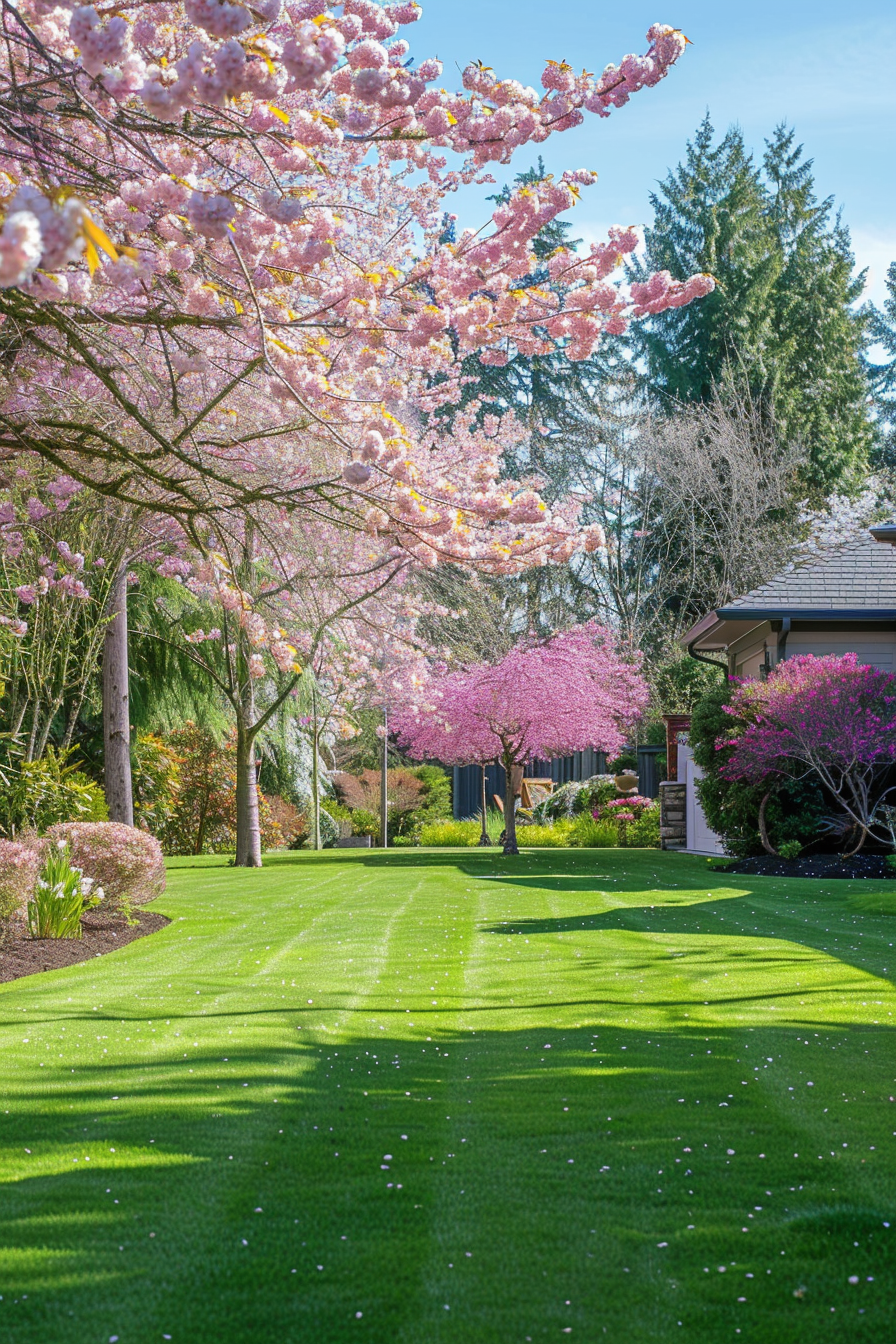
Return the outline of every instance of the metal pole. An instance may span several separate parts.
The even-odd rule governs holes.
[[[481,825],[481,834],[479,842],[479,847],[486,847],[491,845],[487,827],[487,801],[486,778],[486,767],[484,763],[480,763],[480,769],[481,773],[480,780]]]
[[[380,799],[381,815],[381,842],[383,849],[388,848],[388,724],[387,711],[384,706],[383,713],[383,747],[381,773],[381,795]]]

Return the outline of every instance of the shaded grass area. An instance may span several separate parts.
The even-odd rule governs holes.
[[[278,856],[260,873],[234,872],[217,860],[176,861],[160,910],[174,920],[166,930],[111,956],[0,989],[3,1098],[0,1108],[0,1336],[13,1344],[172,1341],[479,1342],[572,1338],[590,1341],[889,1341],[896,1281],[895,918],[855,908],[861,885],[709,875],[702,860],[645,851],[532,851],[516,859],[467,850]]]

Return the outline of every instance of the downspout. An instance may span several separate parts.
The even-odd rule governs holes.
[[[727,677],[729,673],[728,663],[721,661],[695,651],[696,640],[687,645],[687,654],[694,659],[715,667],[720,668],[724,671]]]
[[[786,616],[782,618],[781,630],[779,634],[777,645],[777,662],[783,661],[786,657],[786,649],[787,639],[791,629],[791,616]]]

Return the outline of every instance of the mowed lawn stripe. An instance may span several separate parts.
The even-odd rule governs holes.
[[[175,862],[161,908],[173,924],[103,960],[5,985],[0,993],[3,1102],[0,1108],[0,1331],[14,1343],[176,1339],[196,1341],[496,1341],[573,1337],[595,1340],[875,1341],[887,1338],[894,1294],[894,1069],[893,914],[859,911],[862,886],[711,877],[702,861],[649,851],[531,852],[511,861],[490,850],[274,856],[260,873],[236,872],[219,859]]]

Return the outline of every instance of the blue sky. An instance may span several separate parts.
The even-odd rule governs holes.
[[[630,51],[645,51],[644,33],[654,20],[679,26],[694,43],[663,83],[640,93],[607,120],[587,116],[584,126],[549,139],[542,152],[549,171],[585,166],[599,171],[598,185],[586,190],[574,218],[576,237],[599,238],[608,225],[650,222],[649,192],[682,155],[686,141],[708,109],[718,132],[738,122],[749,146],[761,152],[764,139],[781,119],[792,123],[814,164],[819,195],[833,195],[851,230],[858,263],[869,268],[869,295],[881,299],[886,266],[896,258],[896,86],[891,55],[896,47],[896,5],[875,0],[851,3],[756,0],[740,6],[721,0],[634,0],[613,6],[588,0],[540,0],[423,0],[423,17],[408,33],[415,56],[437,55],[445,62],[444,85],[458,85],[460,69],[472,58],[537,87],[545,58],[562,59],[595,72]],[[486,189],[470,189],[457,202],[461,223],[481,223]],[[514,169],[527,167],[537,156],[525,150],[514,162]]]

